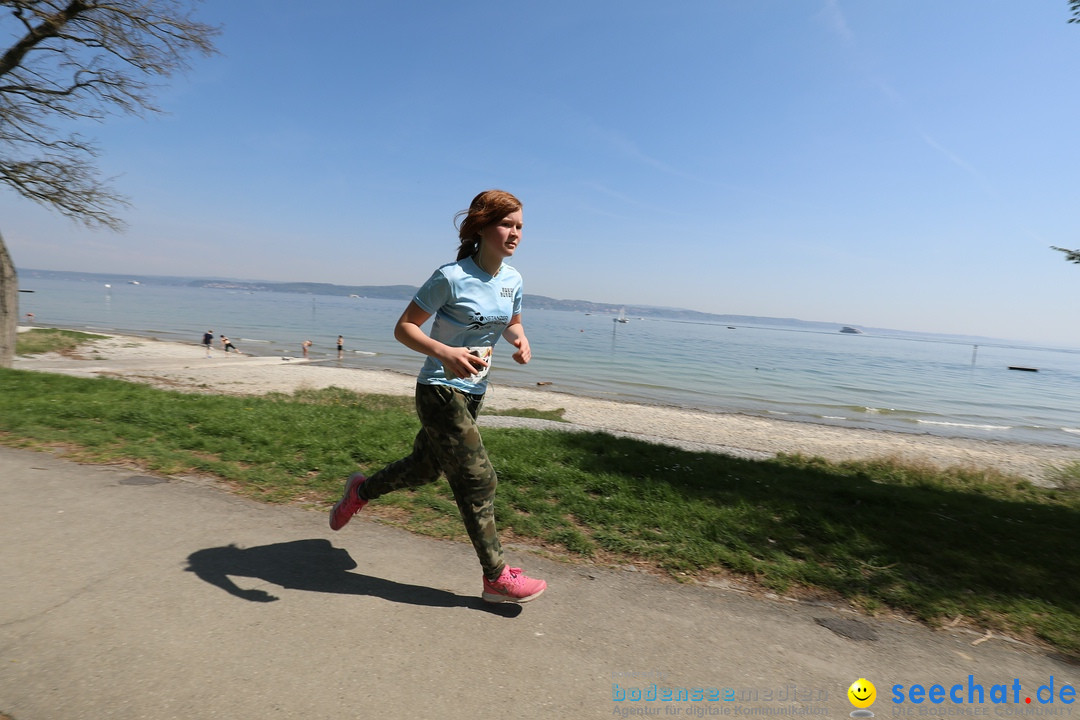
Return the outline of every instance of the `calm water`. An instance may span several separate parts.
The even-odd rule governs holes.
[[[754,326],[730,326],[645,319],[616,325],[609,316],[526,309],[525,321],[535,357],[528,366],[517,366],[502,343],[496,350],[492,383],[527,386],[549,381],[551,390],[606,398],[784,418],[801,421],[939,435],[1080,446],[1080,350],[989,342],[978,345],[942,336],[851,335]],[[398,301],[153,285],[104,284],[63,279],[22,277],[22,286],[36,292],[20,294],[20,313],[34,312],[36,324],[137,335],[198,344],[207,328],[229,337],[241,350],[258,355],[300,355],[300,342],[311,339],[313,360],[328,364],[416,373],[422,359],[393,340],[392,327],[406,303]],[[346,336],[346,360],[336,360],[336,335]],[[1010,371],[1009,366],[1036,367],[1040,372]]]

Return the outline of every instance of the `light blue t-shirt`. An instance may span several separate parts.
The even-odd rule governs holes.
[[[477,348],[477,354],[488,355],[513,317],[521,313],[522,303],[522,277],[513,267],[503,264],[497,275],[492,276],[478,266],[471,257],[439,267],[416,294],[414,300],[419,307],[434,315],[430,337],[449,346]],[[447,385],[471,394],[483,394],[487,386],[486,377],[461,379],[447,377],[441,362],[432,357],[428,357],[418,377],[418,383],[434,385]],[[486,356],[489,364],[493,358]]]

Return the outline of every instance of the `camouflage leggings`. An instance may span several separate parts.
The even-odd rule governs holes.
[[[415,439],[411,455],[388,465],[370,477],[361,487],[360,498],[370,500],[393,491],[434,482],[445,473],[452,490],[466,528],[487,578],[496,579],[504,567],[502,548],[495,525],[493,501],[497,483],[497,476],[489,460],[475,421],[483,402],[483,395],[469,395],[446,386],[418,384],[415,393],[416,408],[422,427]]]

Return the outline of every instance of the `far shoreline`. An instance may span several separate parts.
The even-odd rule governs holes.
[[[993,440],[980,440],[839,425],[696,408],[593,397],[556,388],[493,384],[486,395],[485,408],[498,411],[520,408],[543,410],[563,409],[566,423],[516,422],[524,419],[481,415],[483,427],[514,424],[624,435],[696,450],[762,458],[785,454],[819,456],[832,461],[890,459],[933,466],[987,469],[1020,476],[1044,486],[1053,470],[1080,462],[1080,448]],[[416,375],[397,370],[331,366],[297,357],[224,353],[216,348],[208,360],[200,344],[158,339],[149,334],[119,334],[94,330],[109,339],[91,342],[77,358],[49,355],[16,358],[14,368],[90,377],[117,377],[169,389],[232,394],[291,393],[298,389],[336,386],[357,392],[412,396]],[[20,332],[39,327],[20,327]]]

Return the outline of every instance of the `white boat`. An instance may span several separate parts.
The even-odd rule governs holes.
[[[619,312],[618,316],[615,318],[612,320],[617,323],[627,323],[628,319],[626,317],[626,309],[624,306]]]

